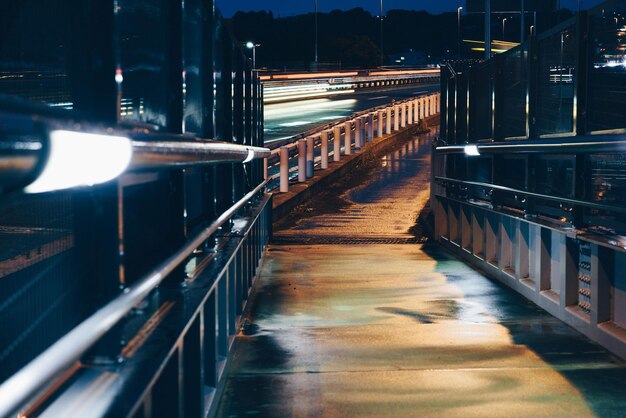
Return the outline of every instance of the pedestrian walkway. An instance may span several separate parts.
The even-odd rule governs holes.
[[[596,416],[621,417],[626,409],[626,370],[622,362],[514,292],[484,277],[425,239],[417,221],[428,201],[430,143],[428,136],[409,141],[390,154],[377,160],[364,181],[348,180],[345,192],[336,196],[325,196],[277,229],[258,281],[256,295],[237,340],[218,413],[219,417],[577,417]]]

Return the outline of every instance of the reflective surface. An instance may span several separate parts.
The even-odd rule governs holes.
[[[362,182],[348,178],[343,185],[347,189],[332,201],[323,197],[277,230],[258,283],[258,293],[239,337],[217,417],[261,416],[266,417],[372,417],[458,416],[467,417],[516,416],[562,417],[619,416],[626,405],[626,391],[621,383],[626,377],[626,368],[611,355],[517,294],[493,282],[431,244],[397,244],[412,237],[424,238],[417,219],[428,199],[430,142],[424,140],[408,142],[379,160],[368,176],[360,173]]]

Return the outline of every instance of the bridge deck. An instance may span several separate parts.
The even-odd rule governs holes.
[[[426,137],[404,145],[402,149],[377,161],[365,184],[347,181],[347,191],[337,197],[326,197],[278,230],[257,284],[257,295],[237,342],[218,417],[252,416],[279,417],[457,416],[461,417],[514,416],[621,416],[626,406],[626,369],[621,362],[573,330],[513,292],[459,262],[433,244],[421,242],[415,220],[428,199],[429,159],[430,147]]]

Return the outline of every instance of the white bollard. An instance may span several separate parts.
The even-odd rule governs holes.
[[[298,142],[298,182],[306,182],[306,151],[307,153],[306,146],[306,139],[299,139]]]
[[[401,127],[404,128],[407,126],[406,113],[406,103],[402,103],[400,107],[401,115]]]
[[[392,129],[392,107],[387,107],[386,110],[386,134],[388,135],[391,133]]]
[[[344,148],[344,154],[347,155],[351,155],[352,153],[352,148],[351,143],[352,141],[351,136],[352,134],[351,129],[352,123],[353,122],[349,121],[345,123],[345,130],[344,141],[345,139]]]
[[[419,101],[420,100],[416,99],[413,101],[414,117],[414,121],[415,123],[419,123]]]
[[[361,149],[363,145],[363,138],[362,134],[363,132],[362,125],[363,121],[361,117],[357,117],[355,121],[355,149]]]
[[[333,161],[338,162],[341,160],[341,126],[338,125],[333,128],[333,149],[334,153],[333,157]]]
[[[368,130],[367,141],[371,142],[374,138],[374,113],[369,113],[368,116]]]
[[[410,100],[407,104],[407,123],[408,125],[412,125],[413,123],[413,102],[411,101]]]
[[[430,115],[430,100],[428,96],[424,98],[424,118],[428,118]]]
[[[399,105],[395,105],[394,108],[394,125],[393,130],[394,132],[399,130],[400,126],[400,107]]]
[[[327,169],[328,167],[328,140],[329,132],[328,130],[324,130],[321,134],[321,169]]]
[[[377,113],[377,137],[381,137],[383,136],[384,118],[384,111],[380,109]]]
[[[314,175],[314,157],[315,137],[311,136],[306,138],[307,149],[306,154],[306,177],[311,179]]]
[[[289,191],[289,148],[286,146],[282,146],[280,149],[280,192],[285,193]]]

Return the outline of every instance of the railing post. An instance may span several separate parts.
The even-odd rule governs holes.
[[[352,122],[348,120],[345,124],[345,135],[344,154],[347,155],[351,155],[352,151],[351,146],[351,130]]]
[[[338,162],[340,162],[341,158],[341,127],[340,125],[336,125],[333,129],[333,148],[334,150],[333,161]]]
[[[370,142],[374,139],[374,113],[369,113],[368,116],[368,130],[367,141]]]
[[[405,128],[407,125],[407,120],[406,103],[402,103],[400,107],[401,115],[401,128]]]
[[[400,107],[399,105],[395,105],[394,108],[394,123],[393,130],[394,132],[399,130],[400,126]]]
[[[413,102],[411,101],[410,100],[407,104],[407,123],[408,125],[412,125],[413,123]]]
[[[328,167],[328,140],[329,132],[328,130],[324,130],[321,134],[321,169],[327,169]]]
[[[263,161],[263,179],[266,180],[267,180],[268,176],[268,158],[264,158]]]
[[[392,129],[392,108],[391,106],[386,108],[386,134],[388,135],[391,133]]]
[[[355,120],[355,149],[359,149],[362,148],[363,143],[363,139],[362,135],[363,131],[363,127],[362,125],[363,121],[362,117],[357,117]]]
[[[306,139],[299,139],[298,142],[298,182],[306,182],[306,143]]]
[[[377,137],[382,137],[383,135],[384,112],[383,110],[379,110],[377,114],[378,114],[377,119]]]
[[[419,99],[415,99],[413,102],[414,116],[414,123],[419,123]]]
[[[315,137],[311,136],[306,138],[306,178],[312,178],[314,174],[314,155],[315,141]]]
[[[280,149],[280,192],[285,193],[289,191],[289,147],[283,145]]]

